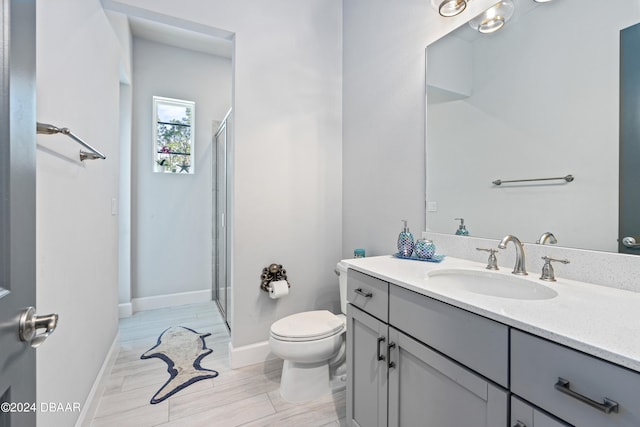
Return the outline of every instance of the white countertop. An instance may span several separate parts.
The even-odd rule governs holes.
[[[558,282],[546,282],[538,279],[539,274],[531,273],[526,278],[556,291],[558,295],[551,299],[533,300],[512,299],[474,293],[453,287],[449,288],[429,284],[428,272],[438,269],[463,268],[486,272],[485,264],[449,257],[438,263],[399,259],[392,256],[375,257],[343,260],[350,268],[379,278],[391,283],[471,312],[634,370],[640,373],[640,293],[564,279],[556,276]],[[502,268],[496,274],[511,275],[511,269]]]

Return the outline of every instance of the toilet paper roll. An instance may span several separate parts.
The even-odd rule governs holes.
[[[277,299],[282,297],[288,295],[289,291],[289,286],[287,280],[281,280],[279,281],[274,281],[270,283],[269,295],[271,299]]]

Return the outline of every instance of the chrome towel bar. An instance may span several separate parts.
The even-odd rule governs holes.
[[[89,160],[102,159],[106,159],[106,156],[85,142],[74,134],[67,128],[60,128],[54,125],[37,122],[37,134],[45,134],[50,135],[54,134],[61,133],[68,136],[79,144],[86,148],[90,152],[80,150],[80,161]]]
[[[499,186],[504,183],[527,182],[538,181],[559,180],[563,180],[567,182],[571,182],[574,180],[574,176],[570,174],[563,177],[542,178],[532,179],[509,180],[501,180],[499,179],[492,182],[494,185]]]

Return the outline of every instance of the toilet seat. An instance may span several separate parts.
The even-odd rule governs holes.
[[[319,310],[293,314],[277,321],[271,325],[271,336],[276,339],[283,341],[297,342],[318,340],[333,336],[342,333],[345,328],[345,323],[343,319],[326,310]]]

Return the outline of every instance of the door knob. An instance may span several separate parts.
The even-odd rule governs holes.
[[[29,307],[21,313],[19,324],[19,336],[21,341],[29,342],[33,348],[38,347],[43,342],[54,332],[57,326],[58,318],[58,314],[55,313],[42,316],[37,315],[34,307]],[[37,334],[36,333],[38,329],[44,329],[44,332]]]
[[[636,243],[636,238],[629,236],[622,238],[622,242],[625,247],[632,249],[640,249],[640,244]]]

